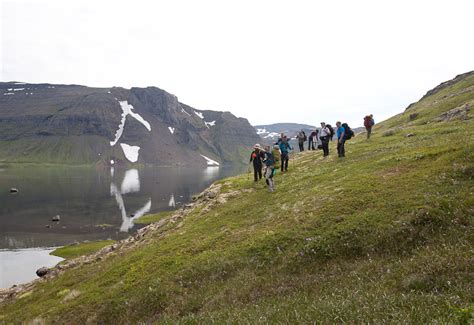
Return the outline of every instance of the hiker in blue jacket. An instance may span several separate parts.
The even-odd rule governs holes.
[[[281,152],[281,172],[285,172],[288,171],[289,151],[289,150],[293,150],[293,149],[289,143],[288,140],[287,136],[283,136],[282,140],[279,144],[279,148]]]
[[[338,158],[345,157],[345,150],[344,145],[346,140],[345,135],[345,129],[341,124],[341,122],[337,121],[339,122],[336,122],[337,129],[336,134],[338,142],[337,144]]]
[[[274,192],[274,180],[273,180],[275,165],[275,158],[270,146],[266,145],[268,146],[263,147],[265,148],[265,157],[264,161],[265,167],[265,177],[266,183],[268,186],[270,192]]]

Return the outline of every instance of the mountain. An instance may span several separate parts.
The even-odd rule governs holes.
[[[136,235],[89,256],[66,261],[50,270],[46,277],[31,284],[0,291],[0,319],[5,323],[127,324],[131,323],[190,324],[256,323],[277,324],[325,323],[472,324],[474,317],[474,197],[474,74],[460,79],[447,87],[422,99],[406,111],[375,125],[369,141],[361,134],[346,142],[346,158],[338,158],[332,141],[329,156],[324,158],[320,151],[305,151],[291,157],[289,172],[275,175],[276,191],[270,194],[263,182],[255,184],[246,174],[221,180],[194,198],[193,202],[171,213],[153,216],[157,222],[139,230]]]
[[[32,84],[15,82],[1,82],[0,90],[0,162],[16,162],[82,164],[122,164],[187,165],[228,164],[243,160],[242,152],[260,139],[246,119],[236,117],[230,113],[196,109],[180,102],[176,96],[156,87],[140,88],[93,88],[75,85]]]
[[[286,135],[291,138],[295,137],[299,131],[304,130],[307,135],[308,135],[317,127],[313,126],[304,124],[292,123],[275,123],[277,124],[260,125],[254,126],[258,134],[261,138],[263,143],[272,143],[276,142],[282,132]]]

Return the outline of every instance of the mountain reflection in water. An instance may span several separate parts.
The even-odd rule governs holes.
[[[0,249],[8,249],[61,246],[77,241],[125,238],[134,228],[134,220],[145,214],[174,209],[191,200],[192,195],[200,192],[216,180],[242,172],[242,167],[213,167],[201,168],[149,167],[122,169],[116,166],[109,169],[102,169],[75,167],[36,167],[27,166],[4,168],[0,175]],[[19,193],[15,195],[8,193],[11,187],[19,188]],[[55,223],[50,220],[56,215],[60,215],[61,221]]]

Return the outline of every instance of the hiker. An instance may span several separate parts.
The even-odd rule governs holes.
[[[265,156],[264,160],[265,168],[265,177],[266,183],[268,186],[270,192],[274,192],[274,180],[273,180],[275,165],[275,158],[273,154],[272,150],[270,146],[266,145],[265,148]]]
[[[280,136],[275,144],[276,145],[278,145],[279,147],[279,145],[282,141],[283,137],[285,136],[283,132],[280,134]]]
[[[302,129],[297,135],[296,137],[298,141],[299,147],[300,152],[304,151],[304,143],[307,139],[307,137],[304,131]]]
[[[373,125],[375,124],[372,113],[371,114],[364,117],[364,127],[366,128],[367,134],[367,139],[369,139],[371,135]]]
[[[259,144],[255,144],[254,149],[250,156],[250,160],[249,164],[253,162],[254,176],[254,181],[256,182],[260,179],[262,178],[262,172],[263,160],[265,157],[265,155],[261,148]]]
[[[318,134],[318,130],[317,129],[313,131],[312,131],[309,137],[308,142],[308,150],[315,150],[315,143],[317,143]]]
[[[289,143],[288,140],[287,136],[283,136],[282,140],[279,145],[279,147],[281,154],[281,171],[282,173],[288,171],[289,151],[289,150],[293,150],[293,149]]]
[[[325,157],[329,155],[329,141],[331,137],[331,133],[330,129],[326,126],[325,122],[321,122],[320,138],[322,145],[323,152],[323,156]]]
[[[336,124],[337,128],[336,133],[338,143],[337,144],[338,157],[341,158],[341,157],[345,157],[345,150],[344,146],[345,142],[345,130],[343,126],[342,127],[341,122],[337,121]]]
[[[277,167],[280,166],[281,157],[280,148],[279,150],[279,145],[274,145],[273,148],[272,152],[275,160],[275,164],[274,173],[275,175]]]

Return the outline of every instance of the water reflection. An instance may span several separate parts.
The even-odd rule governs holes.
[[[223,167],[190,168],[150,167],[123,169],[116,166],[105,169],[70,167],[6,167],[0,174],[0,248],[14,249],[18,248],[62,246],[76,241],[109,239],[123,239],[134,226],[134,220],[144,214],[170,210],[190,201],[193,194],[198,193],[219,178],[234,175],[243,170]],[[13,187],[18,188],[20,193],[11,196],[9,189]],[[51,222],[52,216],[61,215],[61,222]]]
[[[176,205],[175,200],[174,193],[172,193],[170,198],[168,204],[169,207],[173,207],[173,209]]]
[[[110,190],[111,196],[114,196],[121,213],[122,219],[122,223],[120,227],[120,232],[127,232],[134,227],[134,220],[142,216],[147,213],[151,210],[151,198],[139,209],[134,213],[128,216],[125,204],[122,195],[138,192],[140,191],[140,182],[139,173],[137,169],[130,169],[125,172],[125,174],[121,184],[120,191],[118,189],[115,183],[112,181],[110,186]]]

